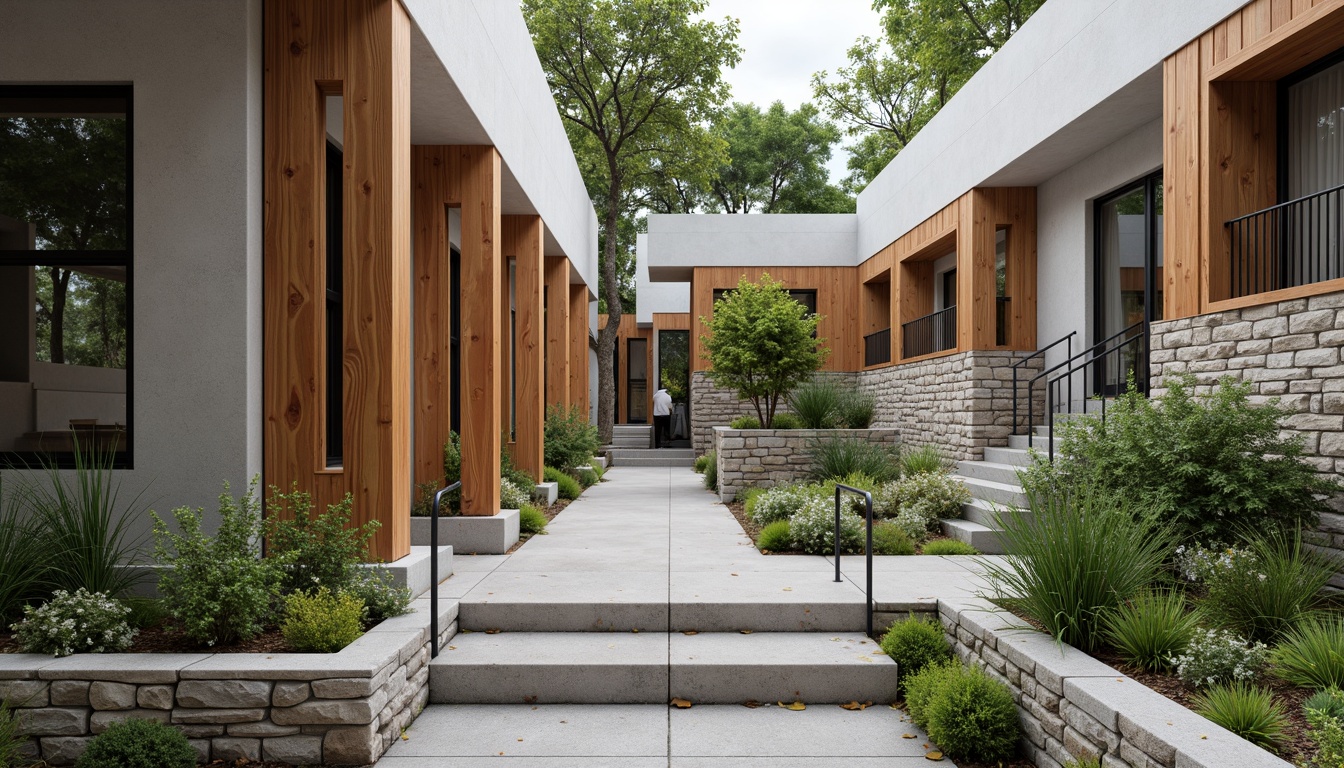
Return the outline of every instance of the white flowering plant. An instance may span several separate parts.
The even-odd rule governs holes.
[[[1181,680],[1196,687],[1206,687],[1220,682],[1245,681],[1254,678],[1267,662],[1269,650],[1263,643],[1246,641],[1230,630],[1209,629],[1197,631],[1184,652],[1172,657],[1171,662]]]
[[[802,506],[789,520],[790,534],[796,547],[805,553],[819,555],[834,554],[835,542],[835,515],[834,500],[811,494]],[[856,553],[862,551],[864,536],[864,522],[859,516],[842,508],[840,516],[840,538],[842,553]]]
[[[1175,551],[1175,566],[1180,577],[1189,583],[1204,583],[1230,572],[1253,569],[1256,564],[1256,557],[1249,549],[1230,547],[1207,547],[1201,544],[1178,546]]]
[[[57,590],[48,602],[39,607],[25,606],[23,620],[11,626],[22,652],[47,654],[59,657],[80,653],[98,653],[122,651],[130,646],[137,632],[127,621],[130,611],[129,607],[101,592],[90,592],[82,588],[72,594],[64,590]]]
[[[525,489],[506,477],[501,479],[500,498],[500,509],[521,509],[523,505],[530,503],[531,499],[530,489]]]
[[[900,528],[915,541],[922,541],[942,518],[960,518],[962,504],[970,501],[970,493],[961,481],[944,472],[921,472],[881,487],[875,497],[875,514],[892,519],[895,525]]]
[[[804,485],[787,485],[769,489],[760,495],[753,504],[750,516],[753,522],[762,526],[775,522],[790,519],[808,504],[819,497],[819,493]]]

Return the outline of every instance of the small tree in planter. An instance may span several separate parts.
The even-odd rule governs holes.
[[[770,430],[779,403],[792,389],[812,375],[830,354],[822,339],[815,337],[819,316],[808,314],[807,308],[792,298],[780,284],[764,274],[759,285],[744,279],[715,304],[712,318],[701,318],[701,322],[710,332],[700,338],[706,347],[712,368],[707,374],[716,386],[735,390],[739,398],[751,401],[762,427]]]

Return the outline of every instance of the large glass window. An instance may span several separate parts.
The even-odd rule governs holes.
[[[1338,55],[1305,71],[1286,84],[1286,112],[1284,122],[1285,154],[1284,195],[1289,201],[1344,185],[1344,63]]]
[[[1147,377],[1140,344],[1129,342],[1145,332],[1148,323],[1163,319],[1163,232],[1163,189],[1161,172],[1097,201],[1096,205],[1095,286],[1094,344],[1115,336],[1110,348],[1125,347],[1098,364],[1096,375],[1098,382],[1104,382],[1108,395],[1124,388],[1131,374],[1141,388],[1145,386]]]
[[[0,86],[0,330],[0,461],[31,464],[40,460],[70,465],[75,448],[114,452],[117,466],[131,466],[132,261],[131,164],[131,89],[126,86]]]

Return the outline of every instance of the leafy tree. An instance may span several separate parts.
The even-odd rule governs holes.
[[[770,429],[780,400],[817,370],[829,354],[823,339],[815,338],[819,317],[810,314],[804,305],[790,297],[782,285],[764,274],[759,284],[750,283],[744,276],[736,288],[715,303],[713,317],[699,320],[710,332],[701,336],[711,363],[710,379],[718,386],[735,390],[740,398],[751,400],[762,428]]]
[[[791,113],[782,102],[776,101],[765,111],[754,104],[735,103],[713,126],[713,132],[725,142],[728,156],[711,185],[714,197],[724,213],[753,213],[853,212],[854,202],[829,184],[826,162],[830,159],[832,146],[840,140],[840,130],[821,116],[815,106],[806,102]]]
[[[737,23],[731,19],[718,23],[697,18],[706,10],[707,0],[523,0],[523,8],[535,45],[606,234],[600,256],[601,292],[609,319],[598,335],[599,387],[598,425],[602,441],[610,441],[614,421],[615,385],[613,353],[624,308],[621,296],[620,238],[617,234],[622,216],[634,211],[640,197],[636,192],[672,170],[714,154],[713,138],[702,128],[726,102],[730,88],[721,75],[724,67],[735,66],[740,58]]]
[[[870,182],[1006,41],[1018,30],[1045,0],[874,0],[874,9],[883,12],[885,44],[864,36],[848,52],[849,65],[838,69],[833,78],[825,71],[814,74],[812,82],[816,98],[830,117],[845,124],[848,133],[858,140],[851,150],[846,190],[854,193]]]

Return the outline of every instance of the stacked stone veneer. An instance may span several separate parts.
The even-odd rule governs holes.
[[[1032,353],[1007,351],[968,351],[908,364],[904,364],[858,373],[858,385],[874,395],[877,405],[877,415],[873,426],[898,429],[902,444],[909,446],[933,445],[953,459],[982,459],[985,446],[1005,446],[1012,431],[1014,391],[1012,366]],[[1030,396],[1026,382],[1041,370],[1042,362],[1038,357],[1017,370],[1020,383],[1017,393],[1020,423],[1025,424]],[[1035,408],[1038,418],[1044,408],[1043,387],[1038,383]]]
[[[961,660],[983,666],[991,675],[1007,683],[1013,693],[1023,731],[1023,749],[1038,768],[1057,768],[1077,758],[1099,758],[1103,766],[1142,768],[1287,768],[1291,765],[1091,657],[1027,626],[1004,610],[978,598],[961,601],[940,600],[939,614],[947,634]]]
[[[741,400],[733,390],[717,387],[709,378],[707,372],[697,371],[692,374],[691,395],[692,447],[698,455],[714,448],[714,427],[727,427],[738,416],[756,416],[756,411],[749,400]],[[857,381],[857,374],[847,373],[824,372],[818,375],[831,378],[843,386],[854,386]],[[780,402],[778,412],[789,411],[787,403]]]
[[[1169,376],[1189,374],[1196,378],[1196,392],[1207,392],[1227,375],[1250,383],[1254,399],[1262,401],[1277,397],[1283,406],[1293,412],[1284,425],[1304,440],[1308,458],[1319,470],[1337,480],[1344,479],[1344,359],[1340,356],[1344,339],[1344,291],[1319,296],[1156,323],[1151,328],[1151,384],[1154,397],[1165,392],[1164,381]],[[1344,514],[1325,513],[1312,541],[1344,558]],[[1344,589],[1344,574],[1337,574],[1332,584]],[[1344,509],[1338,497],[1334,503],[1337,509]]]
[[[57,659],[31,654],[0,654],[0,696],[15,707],[22,734],[29,737],[28,755],[52,765],[71,765],[93,737],[113,723],[134,717],[172,724],[187,736],[202,761],[266,760],[296,764],[365,765],[375,762],[414,719],[428,700],[428,600],[419,600],[413,613],[385,621],[340,652],[332,654],[84,654]],[[444,603],[440,610],[441,642],[454,635],[456,603]]]
[[[811,467],[809,447],[819,440],[838,439],[858,439],[894,447],[899,445],[900,432],[892,429],[846,430],[734,430],[724,427],[715,427],[714,433],[717,456],[720,499],[725,502],[733,500],[739,492],[748,487],[769,488],[803,479]]]

